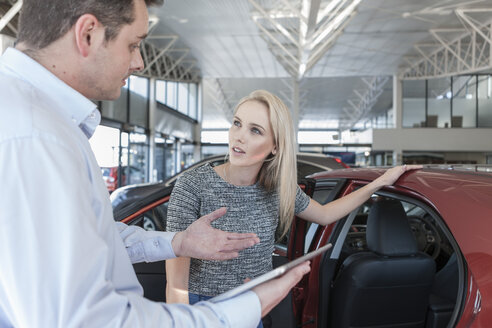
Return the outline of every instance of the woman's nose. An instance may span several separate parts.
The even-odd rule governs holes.
[[[237,132],[236,136],[236,140],[241,143],[244,143],[245,137],[245,129],[239,129]]]

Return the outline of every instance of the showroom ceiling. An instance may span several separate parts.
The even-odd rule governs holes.
[[[309,129],[340,129],[354,126],[357,121],[362,122],[373,116],[382,114],[392,106],[392,75],[403,73],[406,66],[423,58],[420,50],[415,48],[416,44],[432,44],[436,47],[443,46],[432,33],[432,29],[454,29],[444,36],[449,40],[470,30],[456,12],[460,8],[481,8],[481,12],[468,14],[480,26],[492,20],[492,1],[471,0],[467,1],[440,0],[348,0],[344,1],[330,0],[211,0],[207,1],[189,0],[167,0],[163,7],[151,9],[151,14],[158,17],[158,22],[152,32],[154,36],[179,35],[176,47],[189,49],[189,59],[194,61],[204,81],[203,127],[210,129],[227,127],[234,106],[240,98],[257,88],[264,88],[277,94],[291,107],[295,83],[299,84],[299,127]],[[300,43],[309,44],[310,36],[322,29],[335,25],[327,12],[330,6],[335,8],[334,13],[350,11],[349,15],[326,38],[321,40],[315,50],[304,49]],[[317,49],[323,54],[309,61],[309,56]],[[162,47],[167,43],[156,38],[151,41]],[[300,68],[304,59],[307,68],[304,73]],[[422,46],[429,54],[435,48]]]
[[[341,129],[354,128],[371,118],[385,113],[392,105],[392,77],[396,74],[407,79],[422,78],[490,70],[492,66],[491,43],[492,0],[240,0],[166,0],[163,6],[150,9],[150,34],[142,49],[147,68],[141,75],[180,81],[203,81],[203,129],[223,129],[229,126],[232,110],[239,99],[256,89],[263,88],[278,94],[290,107],[299,107],[299,128],[304,129]],[[12,14],[21,0],[0,0],[0,33],[16,35],[16,16]],[[5,17],[10,14],[12,18],[5,24]]]

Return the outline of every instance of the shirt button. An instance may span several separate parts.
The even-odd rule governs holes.
[[[153,243],[155,247],[159,247],[159,242],[158,241],[154,241]]]

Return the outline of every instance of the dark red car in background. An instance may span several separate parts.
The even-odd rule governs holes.
[[[109,192],[111,193],[119,187],[127,185],[129,183],[133,184],[138,183],[143,183],[143,176],[141,170],[135,167],[131,166],[129,168],[126,166],[122,166],[121,178],[121,182],[118,183],[119,176],[118,178],[118,165],[113,167],[101,167],[103,178]],[[130,181],[127,181],[128,170],[130,175]]]

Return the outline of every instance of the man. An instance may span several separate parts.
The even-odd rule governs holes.
[[[8,49],[0,60],[0,323],[0,327],[153,327],[157,326],[252,327],[283,298],[291,287],[310,269],[306,262],[281,278],[262,285],[236,298],[215,304],[203,302],[194,306],[157,304],[144,298],[130,262],[151,261],[181,256],[215,259],[224,259],[237,256],[237,252],[258,242],[256,235],[231,234],[213,229],[209,223],[224,214],[225,210],[221,209],[198,220],[182,233],[146,232],[138,228],[114,224],[111,207],[100,170],[87,142],[100,120],[99,113],[90,99],[116,99],[129,74],[144,68],[138,47],[147,34],[148,19],[147,6],[152,0],[25,0],[21,15],[17,49]]]

